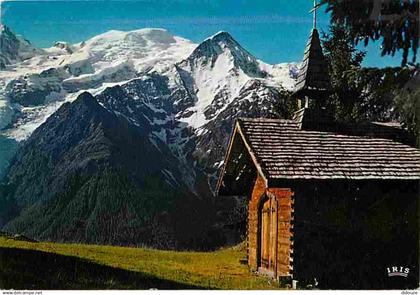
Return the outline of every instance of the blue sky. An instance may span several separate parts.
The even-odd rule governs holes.
[[[230,32],[240,43],[254,55],[266,62],[273,63],[300,61],[309,34],[312,27],[312,15],[308,13],[314,2],[309,0],[165,0],[96,1],[9,1],[2,4],[2,21],[16,32],[22,35],[36,45],[42,47],[49,47],[56,41],[80,42],[93,36],[111,29],[130,30],[148,27],[158,27],[167,29],[172,33],[186,38],[198,43],[218,31],[223,30]],[[390,65],[400,65],[400,55],[393,57],[380,57],[379,44],[371,44],[366,49],[368,53],[364,65],[382,67]],[[327,30],[329,19],[321,7],[318,22],[318,28]]]

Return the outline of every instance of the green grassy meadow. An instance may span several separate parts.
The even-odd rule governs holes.
[[[150,249],[77,244],[66,244],[42,242],[32,242],[20,241],[6,237],[0,237],[0,289],[148,289],[152,288],[163,289],[278,289],[278,284],[266,278],[256,276],[249,271],[247,266],[240,263],[241,259],[245,258],[246,252],[243,245],[211,252],[187,252],[167,251]]]

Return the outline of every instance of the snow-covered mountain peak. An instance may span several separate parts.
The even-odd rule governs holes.
[[[142,46],[148,45],[151,46],[155,46],[159,45],[163,47],[168,47],[182,39],[184,41],[189,42],[188,40],[178,37],[171,35],[168,31],[164,29],[154,28],[149,28],[145,29],[142,29],[130,31],[111,30],[102,34],[96,36],[84,42],[85,46],[89,46],[92,48],[99,48],[104,45],[112,45],[118,42],[125,42],[128,44]]]
[[[229,70],[233,68],[240,69],[249,76],[262,78],[267,74],[259,68],[257,59],[245,49],[226,31],[221,31],[206,39],[195,49],[184,63],[189,63],[192,68],[195,66],[209,66],[214,67],[220,57],[228,59],[230,68]]]
[[[220,31],[207,38],[206,38],[203,42],[209,41],[214,42],[220,43],[218,42],[229,43],[237,43],[236,41],[230,33],[226,31]]]
[[[137,72],[142,72],[152,67],[156,70],[161,70],[188,56],[197,45],[190,41],[180,37],[174,36],[164,29],[142,29],[128,32],[112,30],[94,37],[76,45],[78,49],[68,58],[67,63],[87,61],[91,64],[94,72],[101,70],[106,67],[110,67],[123,61],[132,61],[134,68]]]
[[[284,89],[291,89],[294,83],[297,66],[293,64],[270,65],[258,60],[245,49],[227,32],[219,32],[197,45],[190,41],[173,35],[162,29],[142,29],[128,32],[110,31],[76,44],[60,41],[50,48],[37,50],[34,56],[25,60],[17,59],[0,70],[0,140],[3,135],[19,141],[25,140],[43,123],[65,103],[74,101],[80,93],[86,91],[93,95],[101,106],[121,119],[127,121],[131,127],[141,129],[148,137],[149,142],[160,150],[167,149],[179,162],[182,172],[183,181],[194,192],[196,175],[200,175],[201,168],[197,168],[197,159],[209,168],[210,181],[219,167],[233,120],[236,116],[265,117],[279,116],[276,106],[284,104]],[[7,28],[3,28],[0,37],[8,41],[0,45],[0,55],[9,52],[30,52],[30,43],[16,36]]]
[[[162,46],[167,47],[175,43],[182,38],[171,35],[167,30],[159,28],[151,28],[147,29],[142,29],[129,32],[125,35],[125,40],[131,40],[143,42],[144,41],[151,42],[156,44],[160,44]],[[185,38],[184,41],[188,42]]]
[[[151,108],[164,109],[172,119],[154,118],[151,122],[165,122],[178,119],[182,125],[197,129],[213,120],[234,102],[244,96],[245,90],[250,91],[249,81],[264,80],[264,83],[256,84],[255,95],[264,95],[265,88],[280,87],[290,88],[294,80],[291,74],[292,68],[287,64],[276,66],[266,64],[254,57],[227,32],[219,32],[197,45],[186,39],[172,35],[168,30],[152,28],[125,32],[113,30],[96,36],[77,44],[70,44],[64,41],[56,42],[52,48],[38,50],[36,55],[26,60],[17,61],[0,71],[0,103],[0,129],[7,128],[1,132],[19,140],[24,139],[65,101],[73,101],[82,91],[88,91],[95,96],[110,87],[119,85],[133,96],[133,104],[129,108],[134,111],[138,104],[145,103],[152,104]],[[2,28],[2,35],[21,44],[26,44],[29,49],[30,43],[16,36],[7,28]],[[120,94],[117,99],[124,100],[126,95]],[[130,118],[131,110],[126,115]]]
[[[192,53],[189,57],[177,65],[185,84],[190,86],[190,93],[194,94],[196,98],[195,104],[189,108],[186,112],[182,113],[181,120],[194,128],[199,128],[218,116],[231,102],[237,98],[241,90],[248,81],[252,79],[264,79],[270,76],[266,69],[271,70],[269,64],[264,68],[262,63],[253,56],[245,49],[227,32],[221,31],[203,41]]]

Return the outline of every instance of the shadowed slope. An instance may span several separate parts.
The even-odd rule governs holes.
[[[212,252],[174,251],[166,251],[142,248],[88,245],[78,244],[66,244],[22,241],[0,236],[0,288],[35,288],[32,284],[37,283],[36,288],[78,288],[98,289],[103,288],[126,289],[142,289],[146,288],[175,289],[195,288],[208,289],[276,289],[276,284],[264,278],[256,276],[249,272],[248,267],[239,262],[246,256],[244,244],[237,246]],[[51,284],[45,280],[51,280]]]
[[[0,289],[46,289],[50,290],[87,289],[148,289],[152,288],[163,289],[190,289],[199,287],[158,278],[151,275],[139,272],[135,272],[98,264],[88,260],[70,256],[32,250],[8,248],[0,248]]]

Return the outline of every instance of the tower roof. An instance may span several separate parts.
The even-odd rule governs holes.
[[[328,66],[325,58],[323,54],[318,31],[314,28],[311,34],[306,47],[302,64],[296,81],[294,96],[304,96],[306,95],[313,99],[324,97],[329,92],[330,86],[330,80],[328,72]]]

